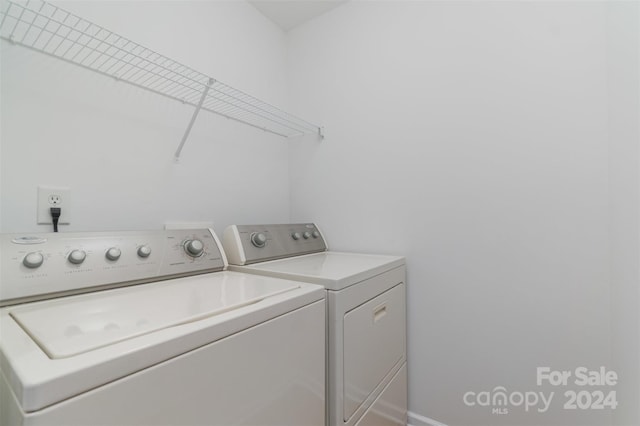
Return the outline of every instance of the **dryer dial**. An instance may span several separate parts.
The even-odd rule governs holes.
[[[265,246],[266,244],[267,239],[265,234],[260,232],[255,232],[250,235],[250,239],[252,243],[255,247],[261,248]]]

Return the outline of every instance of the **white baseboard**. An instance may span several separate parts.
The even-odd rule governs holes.
[[[415,413],[408,411],[408,419],[407,426],[448,426],[443,423],[439,422],[435,420]]]

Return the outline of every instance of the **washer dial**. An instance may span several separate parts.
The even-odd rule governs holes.
[[[148,258],[151,253],[151,248],[147,245],[143,245],[139,247],[137,251],[138,256],[142,258]]]
[[[44,258],[42,254],[38,252],[31,252],[26,255],[23,260],[22,264],[28,268],[34,269],[37,268],[43,264],[44,260]]]
[[[184,249],[187,254],[192,257],[197,257],[202,255],[204,251],[204,246],[203,242],[197,239],[196,239],[186,241],[184,245]]]
[[[121,255],[121,251],[119,248],[115,247],[111,247],[106,251],[105,256],[108,260],[115,261],[119,259]]]
[[[83,263],[86,258],[86,253],[85,251],[76,249],[77,250],[72,250],[70,254],[68,256],[68,260],[70,263],[78,265]]]

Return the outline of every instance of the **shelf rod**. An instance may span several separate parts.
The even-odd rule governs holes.
[[[194,111],[190,121],[186,130],[183,136],[180,144],[177,149],[175,153],[175,160],[178,161],[182,150],[184,146],[192,128],[209,90],[214,82],[214,78],[209,78],[208,82],[204,89],[199,102]]]

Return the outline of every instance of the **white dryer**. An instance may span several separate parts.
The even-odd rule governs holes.
[[[323,425],[325,421],[325,304],[323,287],[306,283],[225,271],[226,260],[214,233],[206,228],[201,230],[0,235],[0,262],[0,424],[7,425]]]
[[[327,396],[328,406],[327,425],[362,426],[406,425],[407,414],[405,262],[403,257],[334,252],[329,251],[322,235],[314,223],[272,225],[232,225],[223,232],[223,244],[232,270],[252,274],[303,281],[322,285],[326,288],[327,308]]]

